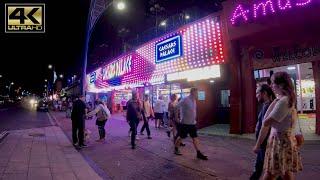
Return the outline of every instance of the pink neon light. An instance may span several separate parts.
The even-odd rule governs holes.
[[[244,10],[241,4],[239,4],[234,12],[232,17],[231,19],[231,23],[234,24],[235,24],[236,20],[240,17],[242,17],[245,21],[249,21],[248,20],[247,14],[249,13],[249,10]]]
[[[296,3],[296,6],[304,6],[310,3],[312,0],[300,0],[305,2]]]
[[[204,67],[213,64],[225,62],[223,54],[224,52],[222,40],[223,36],[221,26],[219,19],[208,17],[203,20],[199,23],[181,28],[176,33],[172,33],[170,37],[180,34],[182,37],[183,56],[176,59],[161,63],[162,64],[155,64],[155,44],[162,39],[164,40],[166,36],[157,39],[157,40],[146,43],[134,51],[121,57],[132,56],[132,68],[130,72],[119,76],[114,80],[103,79],[103,67],[95,71],[96,75],[96,79],[94,83],[88,83],[88,92],[99,92],[109,90],[114,88],[114,86],[123,86],[142,85],[146,83],[163,83],[164,79],[164,74],[176,72],[194,68],[197,67]],[[90,82],[90,73],[87,77],[87,81]],[[114,59],[117,61],[119,58]],[[108,63],[111,64],[115,61]]]
[[[262,8],[264,17],[267,13],[266,14],[267,8],[267,6],[269,6],[269,10],[270,9],[272,13],[275,13],[275,11],[273,7],[273,4],[271,0],[269,0],[264,3],[262,2],[257,5],[258,4],[254,4],[254,18],[257,18],[257,14],[259,9],[260,9],[261,6]]]
[[[284,10],[288,8],[292,8],[290,0],[286,0],[286,3],[283,7],[282,2],[284,0],[278,0],[278,5],[279,9]]]

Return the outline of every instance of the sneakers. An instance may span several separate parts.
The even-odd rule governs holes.
[[[84,144],[78,146],[81,148],[85,148],[89,146],[85,144]]]
[[[178,150],[180,149],[175,149],[174,154],[178,155],[182,155],[180,151]]]
[[[140,139],[136,134],[136,140],[140,140]]]
[[[208,160],[208,157],[204,155],[200,152],[197,153],[197,158],[203,160]]]
[[[142,132],[140,132],[140,135],[144,135],[144,133]]]
[[[134,145],[130,148],[132,149],[136,149],[136,146]]]
[[[152,139],[152,137],[150,136],[148,136],[148,139]]]
[[[105,140],[105,138],[100,139],[96,140],[96,142],[104,142]]]

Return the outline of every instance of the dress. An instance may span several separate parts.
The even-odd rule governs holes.
[[[296,109],[288,107],[288,96],[283,96],[285,97],[280,98],[273,107],[270,106],[269,108],[273,108],[270,114],[265,115],[276,120],[271,123],[271,132],[269,138],[265,156],[264,165],[264,170],[270,173],[275,176],[281,176],[285,175],[285,172],[297,172],[302,170],[301,156],[296,145],[296,141],[294,135],[294,131],[297,119]]]

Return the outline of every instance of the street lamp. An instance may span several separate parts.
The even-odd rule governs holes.
[[[64,77],[63,74],[61,74],[58,76],[62,79]]]
[[[49,80],[45,79],[44,81],[47,82]]]
[[[186,20],[190,19],[190,17],[191,16],[187,15],[185,17]]]
[[[159,24],[162,26],[166,26],[166,21],[163,21]]]
[[[48,67],[48,69],[52,69],[53,67],[53,65],[49,64]]]
[[[120,10],[124,10],[126,6],[124,2],[121,1],[117,3],[117,9]]]
[[[107,4],[106,5],[102,11],[96,18],[94,21],[95,22],[91,22],[93,11],[93,7],[95,7],[96,0],[92,0],[91,3],[88,16],[87,18],[86,33],[84,48],[83,54],[82,56],[83,60],[82,85],[82,92],[83,96],[85,93],[85,89],[84,89],[86,78],[87,60],[88,55],[89,43],[93,29],[94,29],[96,24],[100,18],[109,7],[113,4],[114,4],[115,0],[112,0]],[[121,11],[125,9],[126,5],[125,5],[124,1],[120,0],[122,1],[117,1],[117,9]]]
[[[3,77],[0,73],[0,78],[2,78]]]

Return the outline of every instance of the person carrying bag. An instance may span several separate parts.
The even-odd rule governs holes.
[[[87,114],[87,116],[91,116],[96,115],[96,125],[98,126],[99,134],[100,138],[95,142],[104,142],[105,140],[105,134],[106,136],[105,129],[105,125],[108,119],[110,118],[111,114],[109,110],[104,104],[102,101],[96,101],[95,104],[96,104],[96,108],[94,110]]]

